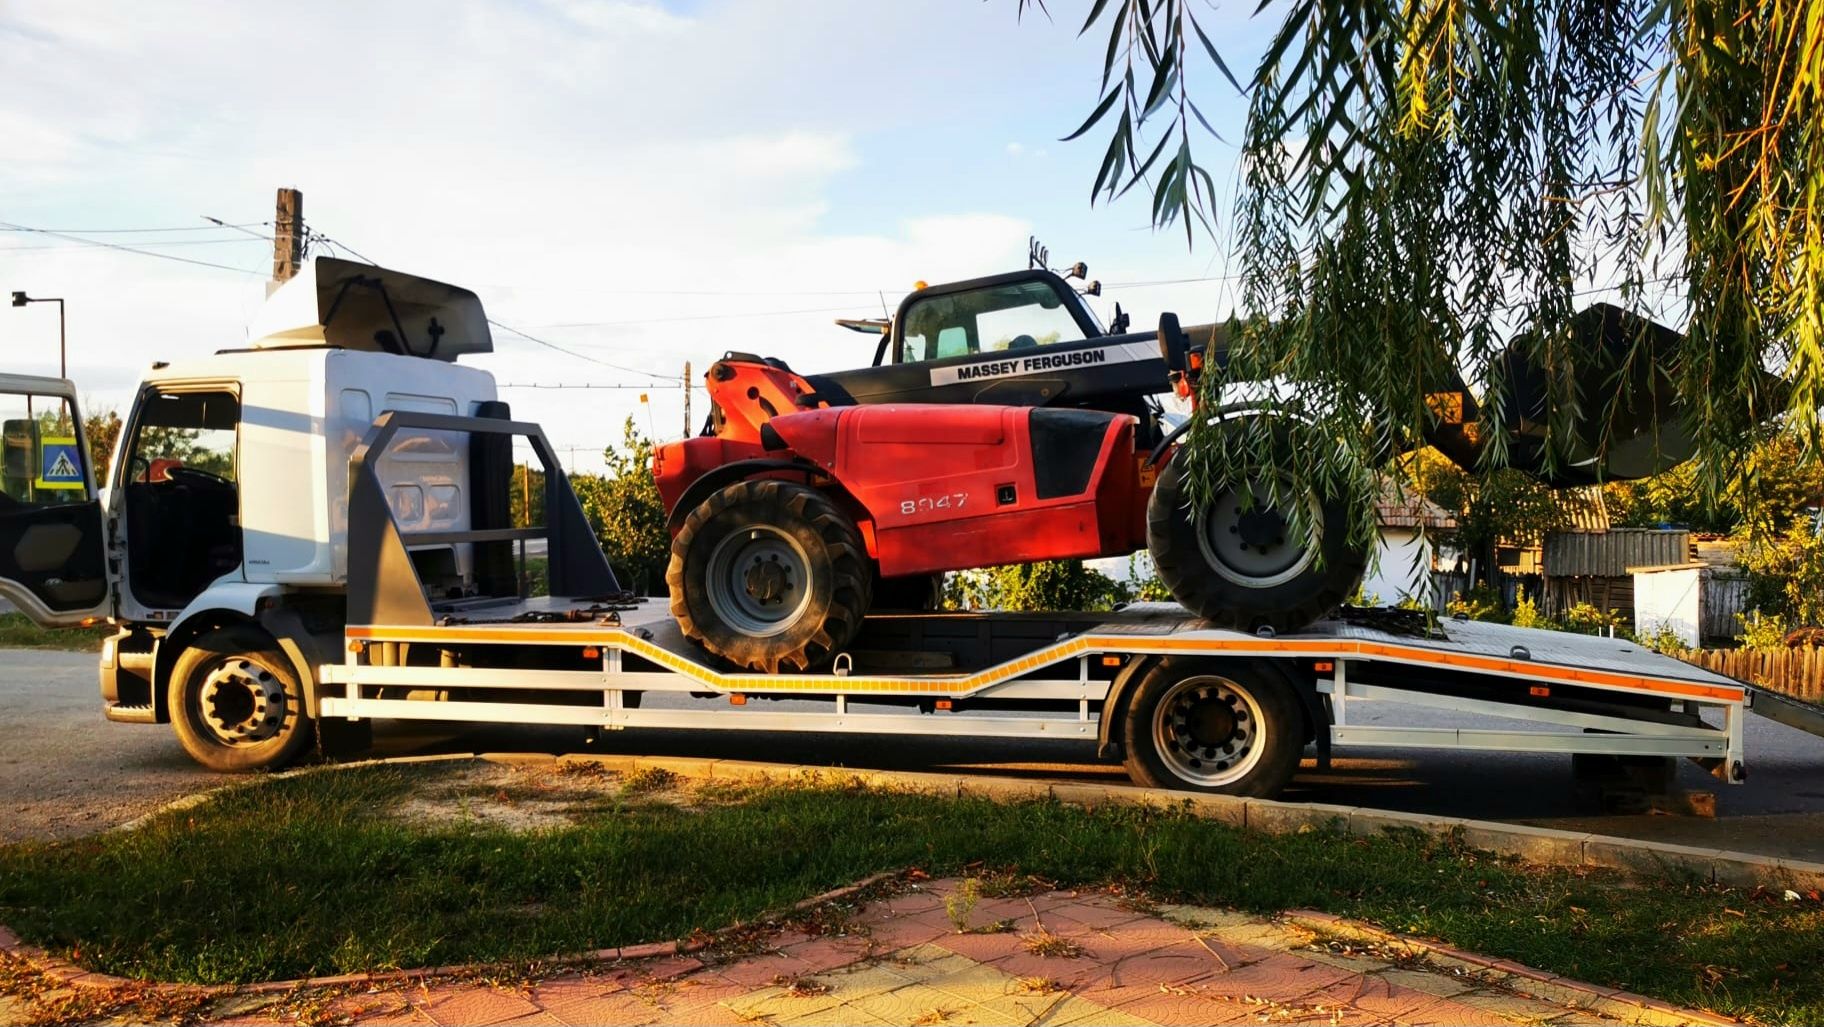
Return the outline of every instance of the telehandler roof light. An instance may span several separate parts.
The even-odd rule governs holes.
[[[914,291],[922,291],[928,288],[928,283],[923,280],[916,280],[913,287]]]

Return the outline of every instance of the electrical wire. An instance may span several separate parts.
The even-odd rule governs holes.
[[[649,324],[780,316],[842,312],[853,310],[852,306],[718,314],[688,315],[657,318],[607,322],[582,322],[547,324],[536,326],[541,329],[568,329],[636,326]]]
[[[129,234],[207,231],[215,227],[230,228],[235,229],[257,227],[270,224],[267,222],[254,222],[239,224],[229,224],[216,221],[216,225],[208,226],[187,225],[164,228],[67,229],[47,229],[10,226],[0,230],[28,232],[46,232],[75,235],[106,234]]]
[[[243,268],[148,250],[100,240],[85,239],[62,231],[34,228],[7,222],[0,222],[0,229],[39,234],[85,245],[220,270],[258,276],[264,273]]]
[[[505,389],[593,390],[637,390],[652,391],[684,388],[678,380],[657,382],[622,384],[597,383],[500,383],[495,387]]]
[[[179,240],[140,242],[140,247],[181,247],[226,244],[244,244],[255,241],[271,241],[271,237],[255,236],[251,238],[229,238],[194,240]],[[0,246],[0,252],[45,251],[63,251],[83,249],[92,243],[62,245],[54,244],[10,246]]]
[[[345,251],[362,261],[372,266],[379,267],[377,263],[346,244],[320,233],[311,235],[312,240],[328,244],[333,248],[341,251]]]
[[[505,324],[489,317],[488,323],[523,339],[558,352],[603,366],[633,374],[651,376],[651,372],[603,360],[590,355],[572,350]]]

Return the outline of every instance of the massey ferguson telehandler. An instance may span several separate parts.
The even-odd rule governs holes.
[[[713,411],[702,435],[659,448],[653,467],[674,535],[668,574],[672,612],[688,637],[736,665],[766,672],[810,668],[847,647],[872,608],[929,608],[942,572],[1051,559],[1119,556],[1146,549],[1177,602],[1213,626],[1270,634],[1298,630],[1333,609],[1358,586],[1369,554],[1346,538],[1350,515],[1338,496],[1308,496],[1310,533],[1297,532],[1261,482],[1193,504],[1179,442],[1193,420],[1173,424],[1156,397],[1170,392],[1193,400],[1205,362],[1226,363],[1225,326],[1181,327],[1175,315],[1162,314],[1156,333],[1106,332],[1065,276],[1040,268],[916,289],[889,321],[838,323],[882,334],[872,367],[820,375],[797,375],[780,360],[729,352],[705,375]],[[1558,486],[1651,475],[1688,456],[1689,446],[1666,409],[1641,409],[1606,425],[1580,424],[1585,448],[1557,461],[1544,460],[1542,383],[1511,346],[1505,368],[1514,393],[1502,415],[1514,462]],[[1460,381],[1432,400],[1443,415],[1428,440],[1466,468],[1478,458],[1476,401]],[[1643,326],[1617,308],[1596,305],[1579,316],[1578,329],[1616,364]],[[1287,416],[1259,408],[1199,414],[1235,431],[1245,419]],[[1662,326],[1645,325],[1657,349],[1676,337]],[[1641,381],[1636,394],[1667,396],[1672,390]],[[1612,444],[1598,463],[1594,441],[1606,433]]]

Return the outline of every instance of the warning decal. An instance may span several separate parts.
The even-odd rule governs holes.
[[[86,485],[82,468],[80,451],[76,438],[43,437],[41,441],[41,468],[39,477],[34,484],[37,489],[84,489]]]

